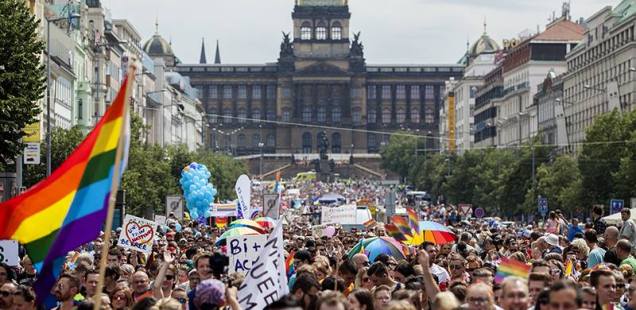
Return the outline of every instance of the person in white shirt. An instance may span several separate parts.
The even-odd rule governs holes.
[[[447,284],[450,279],[450,275],[446,269],[434,263],[436,257],[439,251],[439,250],[435,244],[426,241],[423,245],[424,250],[428,253],[429,257],[430,267],[431,273],[437,277],[439,284],[445,283]]]

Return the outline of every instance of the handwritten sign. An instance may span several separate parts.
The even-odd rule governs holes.
[[[132,249],[149,254],[152,252],[153,239],[157,229],[157,223],[141,218],[130,215],[126,215],[123,226],[123,230],[118,241],[118,246],[128,249]]]
[[[7,264],[9,266],[18,266],[20,262],[18,251],[18,242],[14,240],[0,240],[0,262]]]
[[[253,262],[257,259],[259,254],[266,242],[267,235],[247,235],[245,236],[241,236],[231,237],[227,239],[227,251],[230,258],[229,273],[236,272],[246,273],[252,268]]]
[[[166,199],[166,217],[167,217],[172,213],[174,213],[177,219],[182,220],[183,220],[183,212],[184,214],[183,205],[183,201],[181,196],[167,196]]]
[[[357,207],[354,205],[345,205],[338,207],[331,207],[323,206],[321,213],[321,223],[324,224],[335,223],[343,225],[348,224],[356,224],[356,217]]]

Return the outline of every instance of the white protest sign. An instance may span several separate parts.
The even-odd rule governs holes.
[[[250,207],[251,199],[251,182],[248,176],[242,174],[237,180],[235,186],[235,190],[237,194],[238,199],[237,206],[237,217],[249,219],[251,215],[251,205]]]
[[[122,231],[118,241],[118,246],[128,249],[133,249],[148,254],[152,253],[152,248],[155,232],[156,234],[157,227],[157,223],[127,214],[125,218]]]
[[[237,215],[237,204],[239,203],[231,203],[229,204],[212,204],[211,212],[211,216],[216,217],[236,217]]]
[[[331,207],[323,206],[321,212],[321,224],[335,223],[343,225],[348,224],[356,224],[356,219],[357,205],[346,205],[338,207]]]
[[[241,308],[245,310],[256,309],[263,309],[267,306],[278,300],[289,292],[283,254],[283,244],[282,223],[279,221],[274,230],[269,236],[256,261],[252,264],[252,268],[247,274],[238,291],[237,297]]]
[[[159,225],[166,225],[167,221],[166,223],[167,219],[166,216],[160,215],[155,215],[154,218],[155,223],[157,223]]]
[[[14,240],[0,240],[0,262],[5,264],[9,266],[17,266],[20,264],[20,260],[18,250],[18,242]]]
[[[264,195],[263,196],[263,205],[264,209],[263,213],[265,217],[270,217],[270,218],[278,220],[280,216],[280,205],[279,200],[280,202],[279,195],[277,194],[266,194]]]
[[[227,238],[227,252],[230,258],[229,273],[240,272],[244,274],[250,270],[257,259],[260,252],[267,241],[267,235],[247,235],[243,236],[238,236]]]
[[[174,213],[177,219],[182,220],[183,220],[183,212],[184,214],[183,205],[183,201],[181,196],[166,196],[166,217],[167,217],[171,214],[169,213]]]

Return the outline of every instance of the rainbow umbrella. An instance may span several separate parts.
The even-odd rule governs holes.
[[[261,232],[248,227],[233,227],[235,228],[231,228],[226,231],[216,240],[215,245],[217,246],[221,246],[226,244],[227,240],[227,238],[239,236],[250,235],[262,235],[262,233]]]
[[[398,241],[393,238],[389,237],[373,237],[369,238],[363,239],[359,242],[348,252],[348,257],[351,258],[356,254],[364,252],[364,254],[368,257],[370,261],[375,261],[377,256],[383,253],[396,258],[396,260],[405,259],[404,248]]]
[[[240,227],[246,227],[260,232],[261,233],[265,233],[266,231],[265,227],[264,227],[257,222],[253,220],[243,219],[239,219],[230,223],[229,227],[231,228]]]
[[[260,225],[260,226],[270,229],[275,227],[276,223],[276,221],[270,217],[259,217],[253,220]]]
[[[428,221],[419,221],[419,228],[420,232],[417,238],[423,240],[420,244],[424,242],[430,242],[436,244],[445,244],[454,242],[457,238],[455,234],[451,230],[445,226],[436,222]]]

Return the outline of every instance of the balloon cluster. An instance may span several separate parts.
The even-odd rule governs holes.
[[[183,191],[187,207],[189,211],[191,218],[199,221],[200,222],[204,222],[206,217],[210,217],[211,212],[210,208],[215,196],[217,192],[213,185],[207,181],[211,175],[209,171],[205,165],[194,162],[183,168],[181,174],[180,183]]]

